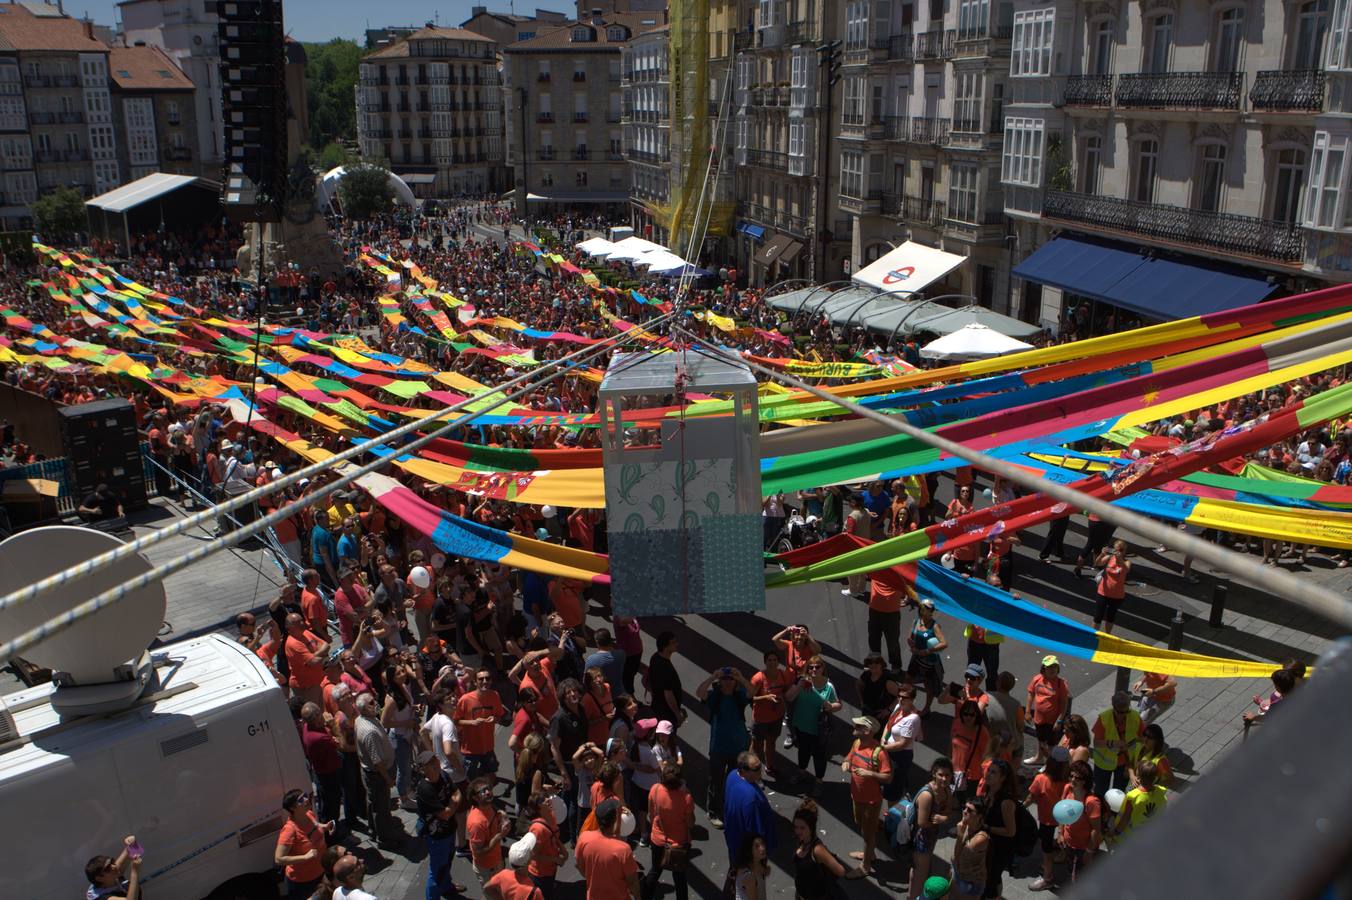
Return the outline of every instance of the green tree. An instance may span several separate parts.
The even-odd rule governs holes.
[[[390,209],[394,201],[394,193],[389,183],[390,172],[385,168],[365,161],[347,169],[339,184],[338,191],[344,214],[351,219],[366,219]]]
[[[354,88],[357,82],[359,65],[363,52],[352,40],[335,39],[325,43],[304,43],[307,60],[306,68],[309,122],[309,144],[314,147],[324,147],[331,142],[343,140],[355,141],[356,135]]]
[[[355,161],[352,155],[345,146],[337,142],[332,142],[323,147],[319,155],[319,164],[322,170],[326,172],[336,167],[350,165]]]
[[[71,240],[79,233],[87,229],[87,218],[84,199],[80,191],[70,187],[60,187],[39,199],[30,206],[39,233],[45,240],[54,242]]]

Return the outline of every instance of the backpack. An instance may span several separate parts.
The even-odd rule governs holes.
[[[1030,855],[1038,844],[1039,838],[1039,826],[1027,807],[1016,802],[1016,811],[1015,818],[1016,832],[1014,836],[1014,851],[1016,856],[1023,857]]]
[[[926,786],[917,791],[911,798],[904,797],[889,809],[884,819],[884,832],[893,848],[909,847],[914,835],[916,816],[916,801],[921,793],[930,789]]]

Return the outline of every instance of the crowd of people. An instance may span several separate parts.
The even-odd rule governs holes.
[[[289,897],[366,899],[363,840],[393,852],[426,846],[428,899],[459,895],[471,875],[494,900],[549,900],[567,894],[558,876],[572,859],[591,899],[653,898],[665,880],[686,900],[692,859],[704,852],[726,860],[726,889],[739,900],[762,900],[781,889],[769,862],[781,846],[800,900],[849,895],[846,881],[877,876],[880,856],[900,861],[909,897],[997,897],[1014,861],[1041,853],[1037,891],[1070,879],[1165,808],[1172,775],[1161,717],[1177,697],[1178,680],[1153,672],[1089,717],[1076,713],[1056,655],[1047,655],[1024,692],[1001,662],[1002,636],[974,625],[947,636],[929,599],[884,580],[853,576],[841,590],[867,604],[869,654],[852,683],[834,683],[821,645],[804,623],[786,626],[766,642],[758,669],[720,664],[688,692],[676,665],[679,635],[661,629],[645,654],[645,622],[611,614],[606,587],[452,557],[359,491],[343,491],[283,519],[274,531],[290,578],[265,613],[241,612],[237,631],[288,694],[313,780],[280,797],[286,821],[275,850]],[[453,207],[434,221],[397,217],[335,225],[336,240],[349,260],[365,248],[418,262],[445,290],[474,304],[477,316],[514,318],[535,328],[601,338],[612,331],[594,312],[595,291],[482,232],[512,225],[507,208],[489,203]],[[243,430],[219,406],[167,406],[141,383],[90,368],[0,364],[7,383],[64,404],[124,395],[136,406],[162,494],[193,504],[239,495],[305,463],[283,445]],[[768,544],[791,514],[813,517],[824,535],[894,536],[1016,496],[1012,485],[960,468],[950,490],[936,475],[771,496],[763,509]],[[382,276],[356,264],[340,276],[273,272],[266,300],[314,330],[366,331],[377,348],[493,384],[516,373],[498,362],[388,324],[373,299],[391,289]],[[205,308],[257,315],[260,294],[242,289],[228,263],[238,237],[223,229],[193,236],[147,235],[118,266],[126,276]],[[491,501],[404,474],[398,477],[430,504],[485,525],[585,550],[605,551],[604,512]],[[1110,632],[1127,595],[1133,553],[1108,524],[1089,518],[1085,547],[1065,549],[1068,518],[1055,521],[1039,557],[1093,570],[1094,626]],[[1157,422],[1150,439],[1160,446],[1200,437],[1340,382],[1338,370]],[[1335,423],[1226,465],[1234,473],[1255,464],[1342,485],[1352,470],[1348,434]],[[65,335],[136,353],[146,352],[135,334],[112,334],[68,313],[48,292],[27,284],[58,274],[46,263],[37,272],[7,268],[0,281],[10,308]],[[759,290],[724,284],[697,293],[697,302],[750,327],[734,338],[692,319],[690,328],[759,355],[783,356],[785,346],[764,336],[782,324]],[[450,437],[504,448],[598,447],[598,433],[543,426],[464,428]],[[1008,590],[1015,589],[1018,535],[954,551],[944,564]],[[160,343],[153,349],[161,366],[252,384],[251,365]],[[531,409],[580,413],[595,408],[596,382],[572,374],[521,399]],[[837,857],[817,825],[825,785],[847,781],[856,834],[826,836],[849,853]],[[804,335],[821,360],[856,359],[877,338],[812,321]],[[1344,567],[1348,554],[1210,532],[1204,536],[1278,564],[1324,553]],[[90,860],[91,898],[134,890],[140,857]],[[339,449],[347,438],[274,404],[267,418],[322,448]],[[1274,690],[1245,721],[1260,722],[1305,677],[1294,659],[1273,675]],[[237,515],[245,520],[316,492],[331,475],[304,481]],[[505,335],[540,361],[568,353],[567,343]],[[789,823],[768,802],[766,782],[803,798]],[[20,466],[37,458],[7,427],[3,461]],[[708,847],[694,824],[697,805],[723,833],[725,847]],[[686,723],[695,702],[709,726],[708,746],[692,746]],[[944,652],[966,658],[961,682],[946,681]],[[914,761],[925,743],[944,752],[923,772]],[[561,218],[553,227],[567,234],[602,223]],[[628,303],[618,313],[640,323],[654,308]],[[655,282],[644,290],[658,302],[672,299],[674,287]],[[893,351],[922,365],[914,338]],[[935,859],[939,839],[956,836],[949,860]],[[409,322],[423,319],[406,295],[399,308]],[[405,833],[398,809],[414,813],[415,834]],[[1057,816],[1064,801],[1078,805],[1078,816]],[[436,402],[416,397],[400,402],[431,409]]]

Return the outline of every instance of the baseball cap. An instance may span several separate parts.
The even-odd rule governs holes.
[[[931,876],[924,882],[922,896],[928,900],[936,900],[947,896],[951,886],[949,880],[941,876]]]
[[[877,720],[870,716],[858,716],[851,719],[852,725],[861,726],[867,728],[870,734],[875,733],[879,730],[879,724]]]
[[[1058,666],[1060,665],[1058,657],[1052,654],[1048,654],[1042,658],[1041,664],[1043,667]]]
[[[415,764],[419,766],[425,765],[437,759],[436,754],[430,750],[424,750],[417,754],[414,760]]]
[[[935,604],[933,600],[929,598],[923,598],[923,597],[918,600],[919,605],[931,609],[935,609]]]
[[[550,537],[549,531],[544,526],[536,529],[535,536],[537,540],[544,541],[548,541]]]
[[[634,733],[636,737],[641,739],[645,737],[657,727],[659,723],[657,719],[651,718],[638,720],[635,724]]]
[[[983,678],[985,673],[981,665],[977,664],[970,664],[966,667],[964,675],[968,678]]]
[[[527,865],[532,859],[537,843],[536,834],[528,832],[512,844],[508,852],[508,863],[514,867],[521,867]]]
[[[1069,750],[1065,747],[1059,745],[1051,748],[1049,755],[1050,759],[1055,762],[1069,762]]]
[[[668,720],[661,720],[656,726],[656,732],[659,734],[671,735],[674,731],[674,726],[672,722]]]
[[[608,827],[619,816],[621,808],[621,803],[616,799],[611,798],[604,801],[595,807],[596,821],[604,827]]]

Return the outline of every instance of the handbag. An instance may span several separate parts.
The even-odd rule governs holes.
[[[662,868],[674,872],[684,871],[688,862],[689,848],[681,845],[672,844],[665,847],[662,855],[661,864]]]

